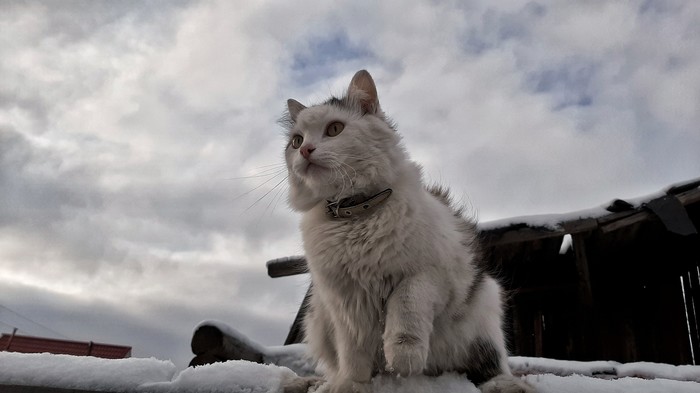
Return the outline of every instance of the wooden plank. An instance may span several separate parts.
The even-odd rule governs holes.
[[[538,310],[534,315],[533,323],[534,339],[534,352],[536,357],[540,357],[544,356],[544,336],[543,315],[542,310]]]
[[[580,233],[572,234],[572,240],[575,258],[576,268],[578,279],[578,295],[580,303],[585,306],[590,307],[593,305],[592,289],[589,269],[589,265],[587,257],[586,248],[585,235]]]
[[[531,286],[525,287],[521,287],[512,290],[514,294],[521,295],[536,294],[538,295],[549,292],[552,293],[561,293],[573,290],[573,285],[563,284],[554,284],[552,285]]]
[[[633,211],[617,213],[605,216],[598,219],[598,222],[602,231],[606,233],[631,225],[648,220],[656,220],[657,218],[654,214],[646,210],[635,210]],[[684,206],[700,202],[700,189],[693,189],[693,190],[683,192],[675,196]],[[666,196],[657,199],[664,198]]]
[[[245,360],[263,364],[263,354],[258,348],[241,338],[229,335],[224,332],[216,326],[206,324],[199,327],[194,333],[191,342],[191,347],[193,352],[196,356],[190,361],[190,366],[194,366],[230,360]]]
[[[599,224],[598,220],[593,218],[582,218],[580,219],[563,222],[560,224],[566,233],[570,234],[574,234],[584,232],[589,232],[598,228]]]
[[[689,334],[691,338],[691,346],[694,353],[695,360],[695,364],[700,363],[700,318],[698,315],[698,306],[700,306],[700,277],[698,277],[698,271],[696,266],[693,266],[690,270],[683,275],[683,283],[685,295],[685,301],[687,320],[687,325],[689,329]]]
[[[612,220],[607,223],[600,225],[600,230],[604,233],[608,233],[622,228],[628,226],[652,219],[656,219],[656,217],[651,213],[647,211],[638,211],[623,218],[612,221]]]
[[[309,287],[300,306],[296,316],[291,326],[287,337],[285,341],[284,345],[288,345],[303,342],[304,336],[303,321],[305,313],[309,306],[310,299],[312,291],[312,287],[313,283],[310,283]]]
[[[695,189],[693,190],[684,192],[677,195],[676,196],[681,202],[684,205],[694,204],[695,203],[700,202],[700,189]]]
[[[700,178],[691,180],[682,184],[678,184],[671,187],[667,189],[667,194],[675,195],[676,194],[683,193],[690,190],[699,191],[698,187],[700,187]],[[700,196],[700,192],[698,192],[698,196]]]
[[[301,256],[297,256],[293,257],[287,257],[271,260],[267,262],[268,275],[273,278],[295,275],[300,274],[308,273],[308,266],[305,257]]]
[[[500,231],[492,230],[481,232],[484,236],[484,246],[487,247],[515,243],[528,242],[562,236],[567,233],[562,229],[537,228],[529,227],[521,227],[521,228],[510,230]]]

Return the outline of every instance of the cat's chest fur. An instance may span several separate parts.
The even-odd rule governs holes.
[[[373,211],[350,219],[329,217],[322,205],[305,214],[301,226],[305,250],[313,273],[324,275],[341,273],[352,279],[367,282],[375,281],[381,277],[397,275],[398,266],[393,261],[404,259],[407,252],[406,243],[412,232],[409,217],[412,213],[410,207],[398,197],[392,197]]]

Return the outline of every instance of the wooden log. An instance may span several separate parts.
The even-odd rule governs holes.
[[[284,345],[288,345],[303,342],[304,336],[303,326],[303,322],[304,316],[309,305],[312,289],[313,282],[311,283],[308,288],[301,305],[298,310],[297,314],[286,339]]]
[[[230,360],[246,360],[263,364],[263,355],[261,351],[240,339],[222,332],[218,327],[211,325],[202,325],[194,332],[191,344],[192,352],[196,355],[190,363],[190,366],[195,366]]]
[[[273,278],[288,276],[307,273],[308,272],[308,268],[305,257],[301,256],[295,256],[291,257],[285,257],[271,260],[267,262],[268,275]]]

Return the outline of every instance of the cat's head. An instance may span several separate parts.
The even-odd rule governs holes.
[[[285,150],[285,157],[289,174],[288,179],[290,188],[289,201],[293,209],[306,212],[321,201],[335,201],[355,195],[371,195],[390,187],[396,179],[398,170],[406,159],[399,135],[381,110],[374,81],[367,71],[361,70],[354,75],[344,98],[331,98],[322,104],[306,107],[294,99],[287,100],[288,112],[284,122],[288,131],[288,138]]]

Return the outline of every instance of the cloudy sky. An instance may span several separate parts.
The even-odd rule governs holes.
[[[184,367],[192,356],[188,344],[195,324],[205,319],[222,320],[265,345],[282,344],[306,288],[308,277],[272,279],[266,276],[266,260],[303,253],[297,228],[299,217],[287,208],[282,130],[276,123],[289,97],[311,104],[343,91],[354,72],[365,67],[374,75],[383,109],[396,120],[410,155],[424,166],[426,179],[444,183],[477,211],[481,221],[534,214],[563,213],[599,206],[615,198],[636,197],[659,191],[670,184],[700,176],[700,2],[695,0],[550,2],[544,1],[364,2],[200,1],[0,1],[0,306],[0,331],[8,333],[18,326],[20,333],[132,345],[136,356],[154,356]],[[44,326],[35,325],[9,309]]]

